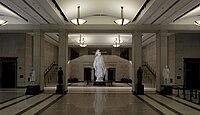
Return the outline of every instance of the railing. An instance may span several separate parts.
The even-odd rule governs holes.
[[[156,73],[154,69],[146,62],[144,62],[144,64],[142,66],[148,67],[147,68],[152,74],[156,79]]]
[[[175,92],[174,92],[176,96],[192,102],[195,103],[200,104],[200,90],[198,89],[186,89],[184,85],[175,85],[174,84],[173,89],[177,91]]]
[[[49,72],[54,66],[59,65],[54,62],[52,62],[50,66],[46,69],[44,73],[44,77],[46,77],[46,76]]]

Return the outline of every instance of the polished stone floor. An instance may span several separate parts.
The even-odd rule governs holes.
[[[38,95],[25,95],[25,89],[0,89],[0,115],[30,115],[34,114],[51,115],[155,115],[159,114],[174,115],[178,114],[183,115],[181,114],[188,115],[200,115],[200,105],[192,103],[172,95],[170,96],[163,96],[156,93],[151,89],[145,89],[145,95],[133,95],[131,91],[131,87],[69,87],[67,95],[61,95],[55,94],[55,87],[51,88],[45,88],[44,92]]]

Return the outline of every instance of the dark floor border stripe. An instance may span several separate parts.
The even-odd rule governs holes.
[[[56,102],[64,96],[65,95],[62,95],[56,99],[43,108],[34,114],[34,115],[38,115],[45,111],[46,110]]]
[[[163,103],[153,98],[152,97],[145,94],[145,96],[146,96],[151,99],[163,106],[172,111],[179,115],[183,115],[183,114],[170,107]]]
[[[8,99],[4,101],[0,102],[0,104],[7,103],[5,102],[11,101],[18,98],[25,96],[26,95],[19,95],[21,96],[14,97],[10,99]]]
[[[153,106],[149,103],[140,97],[136,95],[135,94],[136,97],[146,104],[151,108],[161,115],[166,115],[164,113],[155,107]]]
[[[34,104],[25,109],[21,111],[14,115],[20,115],[31,109],[41,103],[55,95],[56,94],[53,94],[49,96]]]
[[[200,109],[199,109],[195,107],[185,103],[172,98],[167,96],[163,96],[165,97],[175,101],[189,107],[198,111],[200,111]],[[193,103],[194,104],[198,105],[199,104]],[[189,101],[188,100],[188,102],[189,102]],[[192,103],[192,102],[191,101],[191,103]]]
[[[25,98],[16,102],[10,104],[0,108],[0,110],[4,109],[18,103],[28,99],[34,96],[30,96],[30,97]]]

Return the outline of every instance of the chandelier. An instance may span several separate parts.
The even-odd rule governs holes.
[[[114,42],[115,44],[114,43],[113,47],[119,47],[120,45],[120,44],[124,41],[120,39],[120,35],[118,35],[118,39],[117,37]]]
[[[88,45],[85,44],[86,40],[85,42],[84,38],[81,37],[81,33],[80,35],[80,39],[76,41],[78,42],[80,47],[86,47]]]

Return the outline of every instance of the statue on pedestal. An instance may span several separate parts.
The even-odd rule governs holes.
[[[99,81],[97,82],[101,81],[100,82],[103,81],[104,75],[105,77],[106,69],[105,65],[103,59],[103,58],[99,49],[98,49],[95,54],[95,58],[94,61],[93,66],[95,70],[96,81]]]
[[[142,77],[143,71],[140,66],[139,69],[137,71],[137,83],[138,85],[142,85]]]
[[[35,85],[36,77],[35,79],[36,75],[35,77],[35,71],[32,67],[30,74],[30,83],[31,85]]]
[[[63,72],[62,67],[59,67],[58,76],[58,83],[60,86],[63,82]]]
[[[163,74],[164,81],[164,85],[170,85],[170,71],[167,65],[166,65],[164,69],[163,70],[162,74]]]

